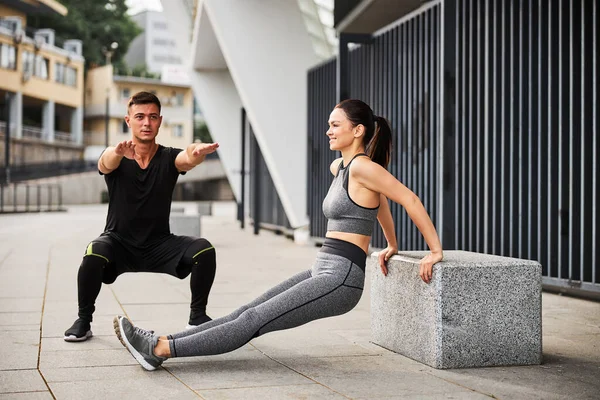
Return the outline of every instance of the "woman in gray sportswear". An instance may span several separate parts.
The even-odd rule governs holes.
[[[389,245],[380,254],[379,263],[383,273],[387,275],[386,260],[397,252],[397,242],[388,199],[402,205],[423,236],[432,252],[420,261],[420,278],[428,284],[432,277],[432,266],[442,260],[442,248],[433,223],[418,197],[386,170],[390,158],[392,139],[390,127],[384,118],[374,115],[370,107],[360,100],[344,100],[330,113],[328,135],[331,150],[340,151],[342,156],[329,166],[334,178],[323,204],[323,211],[328,220],[326,239],[312,268],[296,275],[271,289],[253,301],[230,314],[182,332],[166,336],[160,336],[135,326],[125,317],[117,316],[114,320],[115,332],[123,344],[146,370],[154,370],[168,358],[213,355],[232,351],[242,346],[254,338],[269,332],[297,327],[313,320],[343,314],[354,308],[362,295],[365,276],[366,257],[375,220],[379,222]]]

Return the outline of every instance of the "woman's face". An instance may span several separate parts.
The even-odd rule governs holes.
[[[352,124],[350,120],[348,120],[343,110],[339,108],[335,108],[331,113],[328,121],[329,127],[326,134],[329,138],[330,150],[341,150],[349,146],[353,143],[355,137],[356,129]]]

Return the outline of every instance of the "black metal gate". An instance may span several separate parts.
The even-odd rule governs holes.
[[[243,137],[242,144],[241,170],[242,182],[241,188],[242,194],[242,198],[238,207],[238,218],[243,220],[244,216],[245,201],[244,197],[245,187],[246,170],[245,157],[247,150],[249,156],[249,214],[254,226],[254,233],[258,234],[260,228],[263,228],[285,233],[291,234],[291,226],[287,217],[281,201],[278,194],[253,131],[252,126],[246,116],[245,112],[242,109],[242,133]],[[246,150],[245,144],[247,137],[249,140],[249,145]]]
[[[416,14],[373,36],[372,43],[351,50],[348,64],[349,96],[362,99],[371,105],[376,113],[388,118],[395,134],[395,151],[390,171],[419,195],[439,230],[445,249],[460,249],[537,260],[543,264],[544,284],[600,293],[598,268],[599,226],[597,213],[599,164],[598,123],[598,2],[594,0],[532,0],[526,1],[446,0],[431,3]],[[314,68],[309,73],[309,165],[322,168],[310,160],[332,160],[336,156],[324,145],[327,116],[334,104],[322,99],[336,99],[336,59]],[[311,235],[323,236],[325,227],[320,205],[331,179],[325,167],[319,172],[311,171],[316,190],[309,188]],[[400,249],[425,249],[425,244],[405,213],[395,205],[392,209]],[[378,231],[371,242],[376,248],[384,245],[383,235]]]

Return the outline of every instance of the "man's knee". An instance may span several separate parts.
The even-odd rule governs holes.
[[[216,258],[216,252],[214,246],[207,240],[203,238],[199,238],[192,243],[188,248],[185,253],[182,261],[187,265],[191,267],[212,261]]]
[[[186,250],[177,268],[177,276],[182,279],[186,277],[195,270],[203,276],[210,275],[214,276],[216,265],[216,253],[213,245],[206,239],[201,238],[195,240]]]
[[[112,283],[116,280],[117,274],[113,270],[111,274],[111,269],[106,267],[110,264],[111,266],[114,261],[114,259],[112,247],[108,243],[94,241],[87,246],[79,271],[79,276],[84,279],[87,277],[90,279],[95,276],[100,276],[103,282],[108,284]]]

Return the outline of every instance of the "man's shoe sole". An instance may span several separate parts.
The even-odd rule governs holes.
[[[78,337],[74,335],[64,336],[64,340],[68,342],[80,342],[85,341],[93,336],[93,334],[91,330],[88,330],[84,336],[80,337]]]
[[[157,368],[149,364],[139,352],[130,344],[125,335],[121,333],[122,329],[121,323],[121,319],[117,316],[113,320],[113,326],[116,334],[118,338],[122,344],[132,355],[145,370],[152,371]]]

